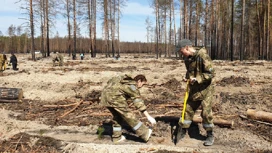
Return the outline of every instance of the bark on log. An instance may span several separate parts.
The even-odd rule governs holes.
[[[234,122],[235,121],[231,121],[215,117],[214,116],[213,123],[216,125],[227,127],[233,128]],[[154,117],[159,120],[177,121],[178,121],[180,117],[175,116],[171,115],[153,115],[153,117]],[[193,118],[193,122],[198,123],[202,123],[202,117],[197,114],[195,114]],[[142,119],[146,118],[144,117],[142,118],[140,119]],[[150,115],[152,116],[152,114]]]
[[[0,102],[21,102],[23,97],[23,92],[21,88],[6,88],[0,87]]]
[[[272,122],[272,113],[261,111],[257,111],[252,109],[248,109],[247,112],[247,117],[251,119],[264,121],[268,122]]]
[[[215,125],[220,125],[229,127],[233,127],[234,123],[233,121],[230,121],[219,118],[215,118],[214,117],[213,122]],[[200,116],[196,115],[194,115],[193,120],[194,122],[198,123],[202,123],[202,118]]]

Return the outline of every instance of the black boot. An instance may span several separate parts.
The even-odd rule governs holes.
[[[207,137],[204,143],[204,146],[209,146],[213,145],[214,141],[214,138],[213,131],[207,131]]]
[[[174,143],[176,144],[185,137],[187,130],[188,129],[183,128],[180,126],[179,126],[176,134],[174,138]]]

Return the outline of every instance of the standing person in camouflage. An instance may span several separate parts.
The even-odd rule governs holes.
[[[147,108],[142,99],[140,93],[138,89],[142,87],[148,81],[144,75],[138,75],[134,78],[127,75],[123,75],[114,77],[108,81],[106,85],[101,94],[101,105],[107,107],[110,112],[112,113],[113,117],[113,129],[112,140],[116,143],[124,141],[126,138],[122,134],[122,128],[121,123],[124,121],[135,131],[136,135],[140,137],[143,141],[147,142],[151,136],[152,130],[150,129],[140,121],[136,117],[134,113],[130,110],[126,99],[131,99],[136,109],[143,113],[147,118],[152,125],[156,124],[156,120],[150,116],[146,109]]]
[[[176,50],[180,52],[185,58],[185,65],[187,70],[185,78],[183,79],[185,82],[189,81],[189,96],[187,101],[187,105],[184,118],[184,122],[182,124],[181,118],[179,122],[180,127],[177,134],[175,142],[176,143],[181,139],[185,137],[187,130],[192,122],[195,112],[199,106],[202,106],[202,112],[201,114],[203,126],[207,133],[207,137],[204,143],[205,146],[209,146],[213,145],[214,141],[213,126],[214,128],[212,110],[212,105],[214,90],[214,83],[213,79],[215,75],[215,73],[211,59],[207,53],[206,49],[202,48],[198,50],[192,46],[192,42],[188,39],[184,39],[179,41],[177,47],[176,45]]]

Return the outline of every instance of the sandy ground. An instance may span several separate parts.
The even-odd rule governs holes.
[[[272,152],[272,136],[267,136],[264,138],[259,134],[255,132],[259,128],[264,128],[267,133],[272,135],[272,130],[271,125],[265,125],[254,122],[241,121],[238,116],[245,113],[249,108],[271,112],[271,107],[272,63],[264,61],[248,61],[242,62],[236,61],[232,62],[226,61],[213,61],[217,72],[216,81],[219,85],[216,86],[216,95],[215,102],[217,111],[216,114],[222,114],[226,116],[236,116],[227,120],[235,120],[235,126],[232,128],[215,127],[216,140],[214,145],[210,147],[204,147],[202,140],[190,138],[188,134],[185,139],[175,146],[171,141],[171,134],[164,136],[158,136],[154,135],[148,143],[136,142],[132,140],[128,140],[122,144],[113,144],[108,136],[102,140],[98,138],[96,132],[99,125],[75,126],[53,126],[45,124],[42,117],[38,120],[33,121],[21,120],[14,118],[20,115],[20,112],[8,110],[0,103],[0,144],[8,140],[18,133],[26,133],[33,136],[38,136],[49,137],[60,141],[59,152],[80,153],[90,152],[105,153],[114,153],[127,152],[131,153],[146,152],[250,152]],[[47,58],[35,61],[28,60],[30,55],[17,55],[19,63],[18,67],[20,71],[7,70],[0,74],[0,87],[17,88],[22,88],[24,93],[24,99],[34,100],[45,104],[57,102],[61,100],[70,99],[78,101],[77,97],[82,97],[94,90],[102,90],[107,81],[113,76],[121,74],[129,74],[133,76],[140,74],[146,75],[149,85],[160,85],[174,78],[181,83],[181,88],[185,90],[185,84],[181,82],[185,71],[184,63],[180,60],[174,59],[155,59],[153,56],[133,55],[122,56],[119,60],[108,58],[98,57],[94,59],[87,57],[84,61],[78,60],[73,61],[67,56],[64,57],[65,65],[62,67],[53,67],[51,59]],[[145,87],[140,90],[144,98],[151,99],[160,99],[162,95],[166,91],[160,91],[162,94],[154,94],[149,88]],[[87,82],[89,86],[78,87],[79,82]],[[30,145],[34,145],[38,138],[31,138]],[[182,102],[182,91],[180,98],[175,100]],[[149,110],[153,115],[155,110]],[[11,103],[3,105],[17,105]]]

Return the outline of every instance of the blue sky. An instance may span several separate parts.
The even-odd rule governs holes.
[[[123,15],[120,22],[120,37],[121,41],[139,41],[146,42],[146,28],[145,21],[148,15],[150,19],[155,19],[153,11],[149,4],[149,0],[128,0],[127,5],[123,10]],[[21,4],[14,4],[19,0],[1,0],[0,11],[0,30],[3,35],[7,35],[7,30],[10,25],[19,26],[27,21],[20,18],[26,18],[26,15],[23,15],[24,11],[19,9]],[[67,30],[65,20],[57,19],[55,25],[55,27],[51,29],[54,36],[58,30],[58,32],[61,37],[67,35]],[[97,31],[97,37],[101,39],[102,32],[101,25],[101,21],[98,16]],[[79,28],[81,28],[81,34],[85,36],[88,32],[85,27],[87,27],[83,25]],[[155,24],[155,22],[152,23]]]

